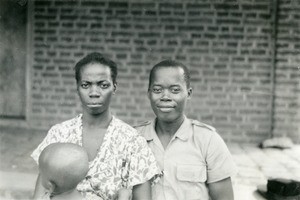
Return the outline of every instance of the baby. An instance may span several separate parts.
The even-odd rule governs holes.
[[[84,179],[87,174],[89,170],[89,164],[87,152],[81,146],[71,143],[54,143],[47,146],[42,152],[39,157],[39,168],[42,184],[47,191],[47,192],[42,199],[63,200],[83,200],[85,199],[81,194],[76,188],[79,183]],[[115,199],[118,200],[131,200],[131,190],[123,188],[119,190]],[[98,200],[101,200],[100,196]]]
[[[64,199],[65,200],[83,200],[84,198],[76,189],[78,183],[82,181],[85,177],[89,169],[88,156],[85,150],[80,146],[75,144],[69,143],[55,143],[47,146],[42,152],[39,158],[39,169],[43,187],[49,192],[46,194],[46,198],[56,200]]]

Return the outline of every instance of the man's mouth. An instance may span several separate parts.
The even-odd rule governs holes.
[[[90,103],[86,105],[89,107],[99,107],[103,105],[100,103]]]

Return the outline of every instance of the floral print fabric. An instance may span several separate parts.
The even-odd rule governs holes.
[[[89,166],[90,169],[85,179],[78,185],[77,189],[83,193],[87,197],[93,198],[100,197],[105,200],[108,199],[113,199],[120,188],[131,188],[135,185],[143,183],[157,176],[159,172],[154,156],[149,148],[145,139],[138,134],[136,130],[117,118],[113,117],[104,137],[101,147],[94,160],[90,161]],[[58,142],[63,143],[74,143],[82,146],[82,115],[80,115],[75,118],[56,125],[51,128],[43,141],[34,151],[31,155],[36,162],[38,162],[38,158],[42,150],[49,144]]]

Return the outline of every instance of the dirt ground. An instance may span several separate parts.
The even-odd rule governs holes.
[[[0,161],[1,159],[0,168],[0,200],[9,199],[29,199],[32,197],[33,189],[36,178],[38,171],[36,164],[30,156],[30,155],[33,150],[42,140],[46,136],[46,131],[40,130],[34,130],[30,129],[22,128],[0,127]]]
[[[35,162],[31,159],[30,155],[35,148],[42,140],[46,136],[46,131],[42,130],[35,130],[22,128],[0,127],[0,153],[1,159],[0,168],[2,171],[17,172],[36,173],[37,169]]]

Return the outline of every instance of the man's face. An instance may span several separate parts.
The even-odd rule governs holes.
[[[110,104],[111,98],[115,91],[115,86],[112,81],[110,68],[108,66],[102,65],[98,63],[91,63],[84,66],[81,70],[81,78],[77,84],[77,88],[78,92],[84,111],[85,111],[93,115],[103,114],[102,113],[108,110]]]
[[[187,100],[190,96],[192,91],[191,88],[188,88],[184,79],[184,70],[178,67],[174,68],[168,67],[161,67],[163,68],[158,68],[155,72],[149,88],[148,95],[152,108],[158,119],[165,122],[172,122],[177,120],[183,118],[185,106]]]

